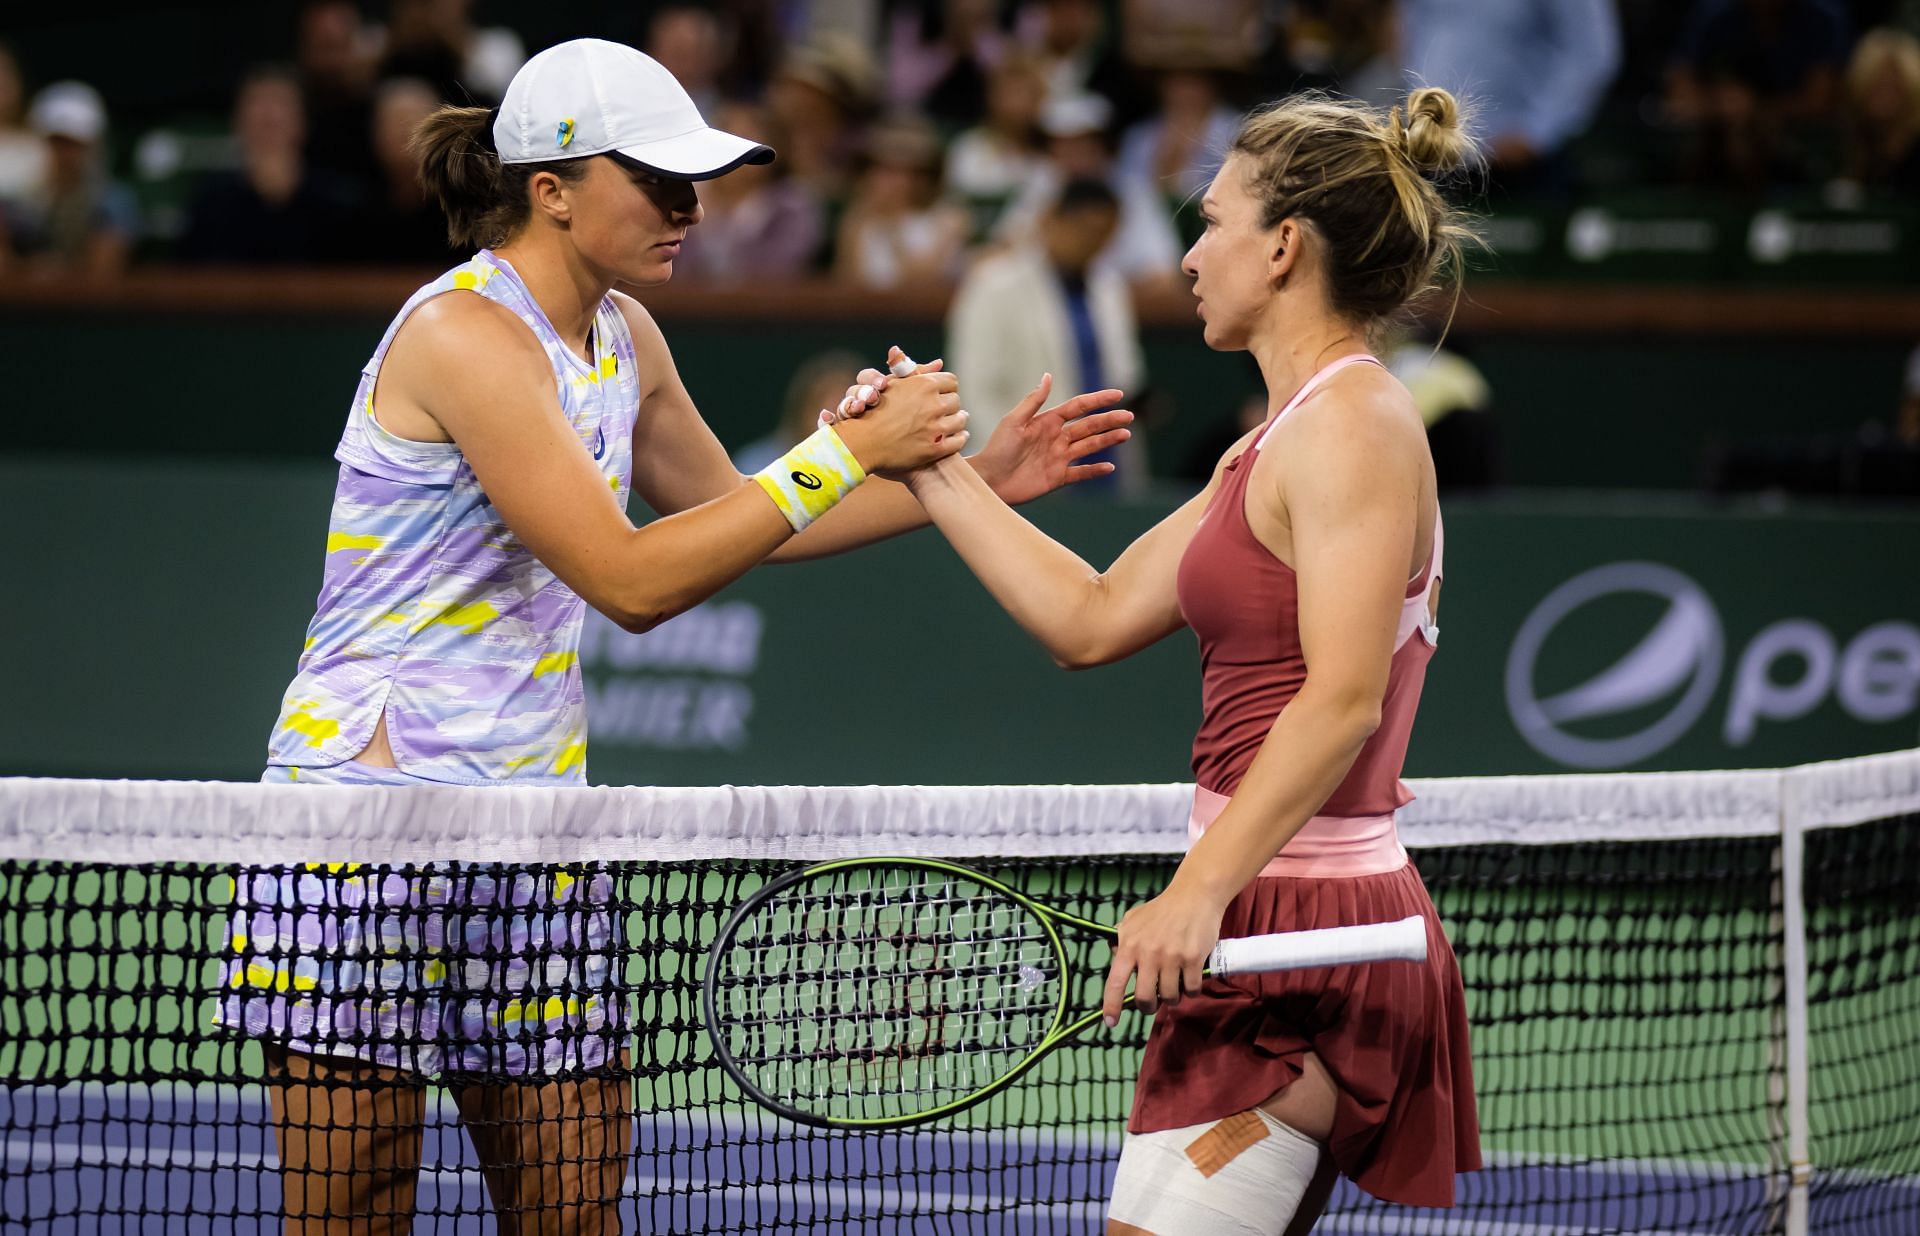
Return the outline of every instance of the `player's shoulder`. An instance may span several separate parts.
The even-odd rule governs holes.
[[[477,342],[510,346],[522,344],[540,351],[540,344],[531,327],[511,308],[470,289],[453,289],[431,297],[418,305],[410,315],[403,329],[417,340],[471,347]]]
[[[663,336],[656,320],[647,308],[633,296],[618,290],[611,290],[608,297],[623,317],[638,349],[658,341],[663,341]]]
[[[1323,387],[1301,403],[1282,422],[1291,450],[1311,456],[1364,456],[1381,452],[1396,453],[1425,446],[1425,429],[1417,408],[1407,389],[1381,365],[1355,364],[1330,378]]]
[[[489,381],[521,369],[549,370],[551,362],[533,329],[510,308],[470,290],[457,289],[429,298],[414,309],[396,336],[388,360],[397,367],[446,376],[469,376]]]

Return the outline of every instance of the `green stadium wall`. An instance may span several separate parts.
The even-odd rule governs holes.
[[[1492,388],[1500,474],[1514,487],[1683,488],[1699,485],[1710,446],[1730,439],[1803,435],[1852,436],[1864,422],[1891,420],[1912,341],[1903,337],[1666,337],[1621,333],[1540,336],[1489,331],[1456,333],[1452,341],[1480,366]],[[388,320],[356,313],[228,313],[0,306],[0,373],[20,414],[9,418],[4,450],[313,460],[330,455],[362,367]],[[919,356],[941,353],[938,324],[791,319],[747,323],[716,316],[674,318],[669,311],[662,322],[688,388],[723,442],[733,448],[773,429],[790,376],[802,362],[830,348],[876,357],[893,341]],[[1151,391],[1140,407],[1152,470],[1160,476],[1206,475],[1217,450],[1233,439],[1234,418],[1258,379],[1247,357],[1212,354],[1187,324],[1146,332]]]
[[[1408,767],[1414,775],[1778,765],[1914,745],[1920,709],[1920,510],[1725,506],[1651,496],[1451,499],[1441,637]],[[694,612],[641,637],[593,620],[582,654],[593,705],[590,776],[603,784],[1159,782],[1181,778],[1198,709],[1197,653],[1185,632],[1123,665],[1074,675],[1059,671],[989,601],[936,534],[924,531],[835,561],[762,569]],[[175,459],[90,461],[57,453],[0,457],[0,485],[15,584],[0,614],[7,706],[0,714],[0,774],[253,779],[319,585],[332,471],[325,463]],[[1038,522],[1101,565],[1172,507],[1176,497],[1127,504],[1061,496],[1035,506]]]

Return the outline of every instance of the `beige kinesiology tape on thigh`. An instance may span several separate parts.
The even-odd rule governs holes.
[[[1322,1151],[1318,1143],[1256,1108],[1216,1122],[1126,1137],[1109,1210],[1110,1219],[1162,1236],[1282,1236],[1316,1173]]]

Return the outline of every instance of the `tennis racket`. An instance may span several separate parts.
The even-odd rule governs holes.
[[[729,918],[710,951],[705,982],[705,1018],[722,1066],[754,1100],[788,1119],[815,1126],[861,1129],[900,1127],[954,1114],[1008,1087],[1052,1051],[1101,1019],[1101,1012],[1069,1009],[1069,995],[1090,976],[1073,970],[1061,933],[1063,928],[1116,941],[1115,929],[1040,904],[1005,884],[960,866],[934,860],[875,858],[829,862],[784,874],[752,894]],[[1422,961],[1426,956],[1426,924],[1417,916],[1394,922],[1221,940],[1206,971],[1218,975],[1395,960]]]

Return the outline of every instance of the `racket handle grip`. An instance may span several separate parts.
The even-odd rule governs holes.
[[[1209,972],[1214,975],[1270,972],[1325,966],[1335,966],[1397,960],[1419,962],[1427,958],[1426,921],[1416,914],[1399,921],[1289,932],[1220,940],[1209,960]]]

